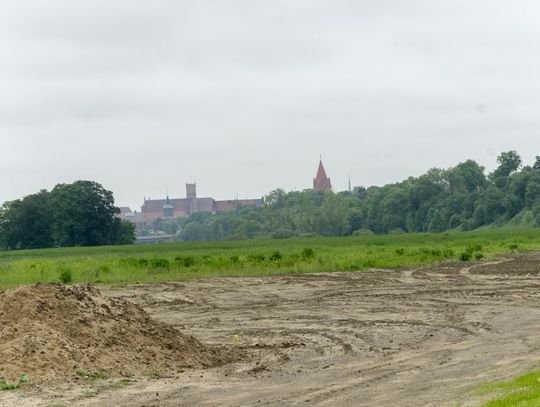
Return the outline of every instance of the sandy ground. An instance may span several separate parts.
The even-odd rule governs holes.
[[[478,406],[483,400],[471,390],[478,384],[512,376],[537,367],[540,356],[540,253],[474,265],[450,264],[416,270],[351,272],[259,278],[214,278],[188,282],[100,288],[107,296],[125,298],[141,305],[156,319],[169,323],[206,343],[241,348],[247,357],[244,361],[212,369],[188,370],[175,376],[136,378],[132,381],[96,380],[80,385],[41,389],[32,388],[0,393],[0,405],[87,406],[313,406]]]

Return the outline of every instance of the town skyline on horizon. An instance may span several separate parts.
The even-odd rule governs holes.
[[[116,202],[117,206],[122,207],[126,207],[134,211],[134,212],[139,211],[138,207],[143,206],[148,201],[154,200],[177,199],[187,198],[189,194],[187,191],[190,185],[197,190],[197,182],[190,175],[190,179],[184,183],[185,187],[184,196],[170,194],[168,186],[166,189],[165,195],[153,197],[144,195],[143,198],[143,204],[136,207],[134,207]],[[310,187],[298,189],[286,190],[287,192],[292,191],[299,191],[312,188],[319,189],[325,189],[334,190],[334,189],[330,182],[330,178],[327,179],[328,184],[324,183],[326,182],[327,175],[322,158],[322,153],[319,156],[319,161],[317,170],[312,180],[312,184]],[[248,200],[259,199],[263,198],[274,190],[279,189],[284,189],[278,187],[263,193],[259,196],[240,196],[236,193],[234,197],[219,197],[218,200],[229,201]],[[195,194],[200,198],[215,198],[212,194],[201,195]],[[350,175],[349,175],[348,180],[347,189],[351,188]],[[316,185],[318,181],[320,185]]]
[[[246,187],[244,194],[235,192],[231,194],[214,194],[205,184],[199,189],[201,185],[193,175],[189,175],[185,181],[172,184],[165,184],[162,191],[154,183],[145,190],[155,192],[151,193],[134,194],[135,198],[130,201],[122,200],[122,195],[98,179],[87,178],[87,180],[95,181],[101,184],[107,189],[112,191],[115,198],[115,204],[119,207],[127,207],[134,211],[139,211],[146,200],[159,200],[164,199],[168,196],[172,199],[181,199],[185,197],[185,185],[191,183],[195,183],[197,187],[199,197],[206,197],[225,201],[263,198],[271,192],[279,188],[286,192],[307,190],[313,188],[312,183],[305,182],[302,186],[295,185],[291,187],[292,183],[288,183],[289,187],[277,186],[264,190],[260,189],[260,193],[250,193]],[[333,180],[331,189],[335,192],[341,192],[358,187],[382,186],[400,182],[411,176],[415,177],[424,174],[432,168],[449,168],[467,160],[465,159],[446,166],[435,166],[422,170],[414,174],[405,174],[400,178],[381,184],[369,184],[357,182],[350,176],[354,171],[345,174],[346,179],[339,179],[336,187]],[[51,190],[58,184],[73,182],[83,178],[73,177],[33,191],[15,196],[10,199],[4,199],[0,196],[1,203],[21,198],[27,195],[35,193],[42,189]],[[313,181],[317,174],[317,167],[321,161],[327,173],[332,180],[336,179],[328,169],[323,154],[318,154],[317,165],[312,168],[311,180]],[[475,158],[467,158],[480,163],[488,174],[497,167],[496,158],[502,151],[496,153],[490,152],[492,165],[485,165]],[[523,160],[523,165],[532,165],[536,156],[534,152],[524,155],[517,151]],[[308,171],[302,169],[302,174]]]

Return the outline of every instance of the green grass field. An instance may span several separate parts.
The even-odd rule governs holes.
[[[0,252],[0,288],[43,282],[111,284],[171,281],[216,276],[255,276],[352,270],[362,270],[370,268],[395,268],[421,266],[448,260],[472,260],[487,259],[510,252],[540,250],[540,229],[499,229],[473,232],[459,232],[436,234],[411,234],[333,238],[316,238],[281,240],[264,240],[161,244]]]
[[[495,382],[480,386],[476,391],[480,394],[493,395],[492,399],[484,404],[484,407],[535,407],[540,406],[540,371],[535,371],[520,376],[512,380],[508,381]]]

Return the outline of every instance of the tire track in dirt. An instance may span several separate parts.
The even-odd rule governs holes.
[[[477,384],[509,376],[532,367],[540,357],[540,280],[536,277],[540,269],[540,254],[520,255],[478,264],[449,263],[412,270],[375,270],[261,278],[217,278],[178,283],[103,288],[103,292],[112,297],[123,297],[140,304],[155,318],[174,325],[207,343],[239,348],[249,356],[247,361],[201,372],[187,371],[175,378],[141,381],[135,386],[103,392],[93,397],[75,399],[74,390],[63,395],[68,405],[168,405],[211,406],[245,405],[280,406],[286,405],[349,406],[454,406],[457,401],[472,398],[467,392]]]

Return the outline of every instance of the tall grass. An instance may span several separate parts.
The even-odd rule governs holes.
[[[216,276],[253,276],[353,270],[364,270],[370,268],[395,268],[421,266],[446,260],[465,261],[492,257],[518,251],[528,251],[540,249],[540,229],[509,229],[433,234],[411,234],[376,236],[366,235],[338,238],[308,238],[304,239],[166,243],[161,244],[36,250],[0,252],[0,288],[40,282],[60,282],[106,284],[169,281]]]

